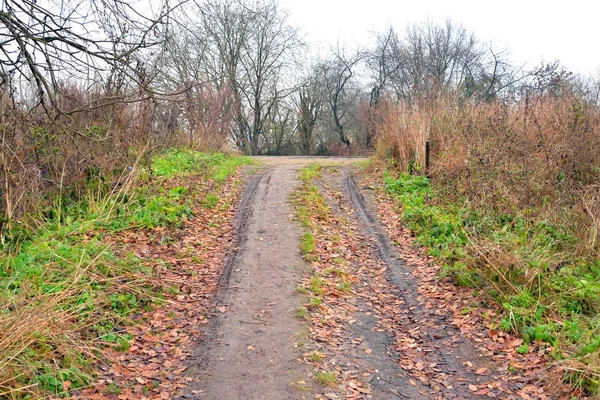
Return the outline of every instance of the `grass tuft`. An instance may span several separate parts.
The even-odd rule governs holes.
[[[316,241],[315,237],[312,232],[304,232],[301,237],[301,243],[300,247],[303,255],[308,256],[313,255],[314,252],[316,248]]]
[[[336,372],[330,371],[326,371],[320,370],[315,372],[314,377],[315,380],[318,384],[326,386],[332,386],[336,384],[337,380],[335,373]]]

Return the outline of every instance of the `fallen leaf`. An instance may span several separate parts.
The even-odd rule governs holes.
[[[479,368],[476,372],[476,374],[480,375],[485,373],[488,369],[487,367],[483,367]]]

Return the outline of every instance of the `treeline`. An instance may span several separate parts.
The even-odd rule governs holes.
[[[425,110],[436,106],[440,99],[450,99],[457,104],[516,104],[534,96],[574,96],[594,108],[598,101],[598,83],[569,73],[556,62],[526,71],[510,63],[507,53],[494,48],[457,23],[417,23],[404,28],[389,27],[374,34],[370,47],[358,49],[339,44],[323,54],[314,55],[300,28],[293,26],[288,14],[273,1],[251,0],[204,1],[148,3],[148,11],[121,0],[104,0],[93,2],[6,0],[0,12],[0,35],[4,41],[0,58],[0,125],[2,129],[2,147],[0,156],[1,204],[4,224],[34,209],[46,193],[57,191],[76,196],[81,184],[98,179],[109,186],[111,176],[150,152],[167,146],[191,146],[195,148],[232,148],[247,154],[280,155],[303,154],[334,155],[364,154],[373,150],[384,131],[385,111],[395,107]]]
[[[351,48],[342,44],[332,47],[324,54],[312,56],[310,45],[302,40],[302,32],[290,24],[289,18],[275,3],[228,1],[211,3],[196,3],[187,10],[185,28],[179,27],[171,33],[164,59],[156,65],[157,81],[169,85],[170,89],[184,87],[192,81],[210,85],[215,90],[228,92],[226,108],[231,112],[232,124],[229,138],[238,149],[248,154],[338,154],[363,153],[373,148],[375,142],[374,113],[382,101],[411,106],[425,106],[438,99],[452,94],[460,102],[518,102],[528,94],[577,94],[594,105],[598,99],[598,82],[574,75],[556,62],[525,70],[511,64],[507,51],[500,51],[481,41],[465,28],[450,21],[440,25],[432,22],[417,23],[400,30],[390,27],[374,34],[371,45],[366,48]]]

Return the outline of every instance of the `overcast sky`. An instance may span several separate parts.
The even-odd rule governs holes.
[[[587,0],[551,1],[525,0],[474,1],[468,0],[412,0],[404,1],[380,0],[280,0],[281,7],[290,13],[292,23],[299,26],[307,34],[307,39],[325,49],[339,40],[351,46],[355,44],[364,45],[368,43],[371,32],[385,30],[390,24],[400,32],[410,23],[432,20],[440,23],[448,18],[475,33],[480,40],[492,43],[497,50],[508,49],[514,62],[532,67],[546,61],[560,60],[562,64],[572,71],[596,75],[600,66],[600,1]]]

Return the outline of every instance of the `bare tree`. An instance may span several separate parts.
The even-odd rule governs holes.
[[[525,78],[526,74],[520,68],[513,68],[507,60],[507,52],[494,49],[491,44],[487,45],[481,44],[474,35],[461,26],[448,21],[441,25],[428,21],[424,23],[408,26],[402,39],[398,37],[393,28],[376,35],[374,48],[369,53],[367,64],[372,80],[372,87],[369,105],[375,106],[382,93],[393,94],[397,101],[407,101],[411,103],[420,99],[430,99],[449,92],[458,94],[464,98],[476,98],[486,100],[497,98],[502,92],[514,88],[514,85]]]
[[[10,86],[18,80],[30,81],[36,86],[37,104],[49,111],[60,113],[73,112],[114,101],[121,101],[140,92],[133,90],[128,92],[111,90],[116,88],[122,89],[127,81],[133,82],[136,88],[150,89],[151,78],[147,73],[143,50],[161,45],[169,22],[169,16],[174,6],[165,0],[152,15],[143,15],[125,0],[102,0],[91,2],[49,0],[45,2],[30,0],[4,0],[0,12],[0,87]],[[88,86],[103,84],[112,92],[109,98],[105,96],[84,107],[74,110],[64,110],[60,105],[61,82],[66,80],[86,82]]]
[[[163,50],[157,56],[153,67],[157,74],[155,85],[163,91],[175,91],[185,87],[190,87],[203,82],[209,80],[206,71],[206,62],[208,50],[208,43],[202,30],[202,26],[195,20],[186,15],[177,15],[177,19],[184,20],[170,29],[165,39]]]
[[[323,107],[325,101],[324,78],[324,74],[325,68],[321,65],[317,64],[311,68],[307,76],[303,78],[303,82],[301,83],[297,93],[296,103],[298,111],[298,132],[300,140],[300,146],[302,154],[312,154],[314,150],[314,140],[313,135],[316,124],[322,113]]]
[[[345,117],[349,110],[349,106],[348,95],[351,93],[347,90],[351,80],[355,74],[355,69],[364,56],[362,52],[356,51],[350,54],[346,54],[346,50],[338,46],[334,52],[332,58],[325,67],[326,94],[340,142],[349,147],[351,143],[346,134],[343,122]]]
[[[254,14],[248,7],[237,1],[228,0],[223,2],[216,1],[202,2],[196,2],[199,20],[199,24],[191,28],[196,44],[201,44],[206,50],[202,59],[204,76],[219,89],[229,86],[231,94],[231,102],[235,118],[235,126],[232,132],[232,138],[238,148],[245,151],[248,147],[247,139],[248,123],[245,115],[242,95],[243,89],[246,85],[246,78],[243,74],[241,65],[247,38],[250,34]]]
[[[255,154],[260,151],[260,137],[268,134],[265,124],[278,102],[291,94],[295,89],[293,83],[285,81],[283,74],[291,65],[294,53],[301,45],[297,30],[289,25],[287,21],[287,15],[280,12],[275,1],[264,4],[259,3],[253,12],[255,16],[250,34],[245,43],[241,66],[243,68],[246,85],[241,89],[249,109],[248,119],[250,128],[247,132],[248,153]]]
[[[367,148],[373,148],[374,127],[377,126],[377,109],[382,97],[386,92],[390,92],[390,82],[404,66],[406,62],[403,52],[402,44],[397,34],[393,28],[389,27],[387,31],[375,34],[375,48],[367,52],[366,56],[367,66],[371,76],[371,89],[369,95],[368,109],[365,109],[366,113],[364,122],[366,131],[366,143]]]
[[[276,102],[270,111],[269,117],[265,124],[266,134],[264,135],[266,154],[275,155],[285,155],[294,154],[295,150],[295,145],[294,140],[296,133],[297,126],[294,116],[294,107],[289,100],[281,100]]]
[[[232,133],[232,137],[237,147],[247,153],[254,154],[261,152],[268,132],[266,125],[277,102],[291,94],[295,86],[283,79],[294,58],[294,52],[301,44],[297,30],[289,25],[287,15],[280,10],[276,2],[233,0],[197,3],[201,24],[199,31],[203,35],[196,35],[198,41],[202,41],[205,49],[204,60],[204,75],[219,88],[225,86],[230,86],[232,99],[231,103],[235,109],[236,123]]]
[[[369,99],[369,106],[376,107],[380,100],[382,95],[388,88],[389,80],[393,78],[404,65],[406,61],[402,54],[403,50],[402,45],[394,28],[389,27],[387,31],[375,35],[376,44],[374,49],[366,53],[367,66],[370,72],[372,81]]]

